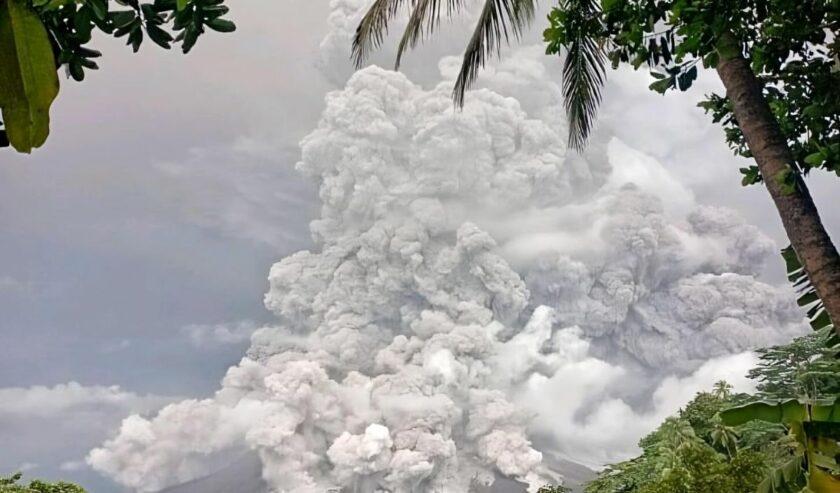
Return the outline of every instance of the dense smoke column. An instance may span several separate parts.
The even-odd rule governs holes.
[[[212,473],[247,450],[259,454],[265,482],[276,492],[322,492],[333,486],[360,492],[452,492],[491,482],[499,474],[537,487],[557,476],[545,454],[580,452],[575,459],[594,465],[631,453],[638,436],[679,405],[684,393],[711,383],[727,370],[742,374],[751,358],[731,355],[802,330],[801,318],[785,293],[752,278],[774,247],[762,234],[726,210],[696,206],[658,164],[647,162],[602,136],[588,157],[567,153],[560,92],[536,50],[525,50],[489,72],[461,112],[452,109],[449,81],[426,91],[402,75],[374,67],[357,72],[342,90],[329,94],[320,125],[302,143],[298,170],[318,182],[323,208],[311,228],[318,250],[295,253],[271,268],[266,306],[278,315],[278,325],[257,330],[245,359],[228,371],[215,397],[172,404],[150,419],[134,416],[126,420],[117,436],[89,454],[89,464],[127,486],[150,492]],[[634,409],[616,396],[616,387],[639,368],[653,389],[654,409]],[[617,178],[631,164],[647,171],[636,184]],[[627,424],[610,439],[598,434],[618,422]],[[452,69],[453,59],[440,62],[445,79]],[[545,447],[535,450],[535,435]]]

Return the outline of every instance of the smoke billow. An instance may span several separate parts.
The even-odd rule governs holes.
[[[743,375],[753,362],[748,349],[785,339],[803,330],[801,317],[788,293],[753,278],[775,248],[772,242],[729,210],[700,206],[658,163],[601,134],[584,157],[567,151],[560,90],[536,49],[525,49],[489,70],[461,112],[453,109],[450,97],[453,58],[440,62],[444,82],[426,90],[403,75],[371,66],[354,74],[343,89],[329,94],[319,126],[303,140],[298,170],[318,183],[323,207],[310,229],[319,249],[297,253],[272,266],[265,305],[279,317],[277,325],[256,330],[246,357],[228,371],[215,397],[171,404],[153,418],[129,417],[115,437],[89,454],[92,467],[139,491],[154,491],[212,473],[248,449],[259,454],[264,479],[274,492],[322,492],[334,487],[359,492],[462,492],[502,475],[535,487],[560,479],[546,458],[557,455],[595,466],[633,453],[636,440],[700,389],[723,377],[744,388]],[[628,398],[631,389],[643,397]]]

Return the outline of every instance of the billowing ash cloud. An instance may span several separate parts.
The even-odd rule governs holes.
[[[229,370],[214,398],[170,404],[151,420],[135,416],[125,420],[119,434],[89,455],[89,464],[131,488],[150,492],[209,474],[250,449],[260,455],[264,479],[274,492],[322,492],[334,487],[359,492],[468,491],[500,474],[535,487],[558,478],[546,459],[557,454],[594,466],[632,453],[636,440],[700,389],[725,376],[744,388],[743,374],[753,361],[748,349],[790,337],[803,329],[801,317],[787,293],[753,279],[775,245],[729,210],[700,206],[659,164],[600,134],[585,157],[567,152],[560,91],[537,49],[525,49],[488,71],[481,88],[469,94],[464,111],[453,110],[450,95],[453,58],[440,62],[444,82],[427,91],[400,74],[373,67],[354,74],[343,89],[329,94],[319,127],[303,140],[299,171],[318,182],[323,208],[310,229],[320,249],[297,253],[272,266],[265,303],[281,322],[255,332],[246,358]],[[637,403],[626,397],[630,392],[644,396]]]

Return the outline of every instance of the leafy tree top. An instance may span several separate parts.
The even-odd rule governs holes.
[[[715,68],[722,57],[745,55],[764,87],[764,94],[787,139],[797,164],[805,171],[818,167],[840,174],[840,75],[838,57],[840,45],[836,35],[840,30],[840,0],[630,0],[561,0],[549,16],[549,25],[544,34],[548,53],[567,53],[566,71],[578,87],[595,86],[592,90],[566,93],[573,105],[597,105],[604,57],[616,68],[622,64],[648,68],[657,80],[649,86],[660,94],[674,89],[685,91],[696,80],[699,66]],[[734,117],[730,102],[722,96],[711,95],[700,105],[725,127],[727,141],[736,153],[750,157],[744,137]],[[757,167],[744,169],[746,184],[761,180]],[[585,120],[572,141],[585,139],[591,125]]]
[[[51,483],[38,480],[33,480],[27,485],[19,483],[22,477],[20,472],[8,477],[0,477],[0,493],[86,493],[86,490],[79,486],[74,484],[62,481]]]
[[[0,105],[3,120],[0,124],[0,147],[11,145],[20,152],[30,152],[45,142],[49,132],[49,109],[59,90],[59,80],[55,69],[65,68],[69,77],[82,82],[88,70],[95,70],[101,53],[90,46],[96,32],[124,39],[136,53],[147,38],[165,50],[180,42],[181,51],[188,53],[207,29],[226,33],[235,30],[235,25],[225,17],[229,10],[224,0],[1,0],[0,5],[0,65],[3,69],[0,79]]]
[[[790,343],[757,350],[760,362],[756,367],[749,372],[748,376],[758,382],[757,390],[760,397],[768,399],[784,399],[794,397],[807,397],[815,399],[840,395],[840,361],[836,357],[840,348],[827,346],[827,341],[832,334],[830,327],[795,339]]]

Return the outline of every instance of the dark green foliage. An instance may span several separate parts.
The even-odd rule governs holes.
[[[601,90],[605,81],[605,57],[595,35],[601,31],[600,16],[600,7],[596,0],[561,0],[561,7],[552,11],[549,17],[550,26],[544,35],[548,40],[547,53],[556,53],[564,46],[567,52],[563,69],[563,90],[565,107],[570,124],[569,141],[571,147],[579,151],[584,149],[587,137],[592,129],[602,97]]]
[[[786,261],[789,279],[799,295],[799,304],[808,310],[808,317],[815,332],[785,345],[759,350],[761,363],[747,375],[760,382],[757,389],[760,397],[773,400],[751,402],[720,412],[722,422],[744,427],[751,446],[763,451],[775,465],[772,471],[758,486],[758,493],[781,493],[805,491],[819,493],[840,492],[840,377],[840,347],[837,343],[837,336],[820,300],[793,249],[789,247],[782,252]],[[781,430],[787,431],[787,436],[781,437]]]
[[[571,489],[564,486],[544,486],[539,489],[536,493],[571,493]]]
[[[235,31],[235,24],[224,17],[230,11],[223,0],[31,0],[31,4],[46,29],[53,52],[56,68],[65,67],[68,75],[78,82],[84,80],[87,71],[99,69],[96,59],[102,56],[100,52],[90,46],[94,33],[99,32],[118,38],[124,38],[136,53],[146,39],[165,49],[170,49],[174,43],[179,43],[183,52],[188,53],[207,29],[225,33]],[[8,145],[7,135],[0,122],[0,148]]]
[[[802,397],[821,398],[840,394],[840,363],[834,356],[836,351],[826,348],[826,342],[833,333],[828,328],[796,339],[788,344],[758,350],[760,364],[750,371],[748,376],[759,382],[757,388],[760,398],[781,399],[793,396]],[[823,355],[827,356],[824,358],[816,358]]]
[[[0,493],[87,493],[84,489],[77,485],[61,481],[54,483],[50,483],[38,480],[33,480],[27,485],[19,484],[21,477],[21,473],[17,473],[9,477],[0,477]]]
[[[608,466],[586,489],[586,493],[750,493],[799,492],[807,483],[813,492],[835,491],[840,482],[830,474],[840,456],[840,427],[836,423],[840,418],[840,370],[835,351],[825,349],[832,329],[828,327],[787,344],[759,350],[761,364],[748,374],[758,382],[758,395],[735,394],[725,382],[716,383],[712,392],[700,392],[674,417],[668,419],[656,430],[640,441],[641,455],[631,460]],[[776,399],[770,403],[758,399]]]
[[[788,279],[798,295],[797,303],[807,311],[808,318],[813,330],[818,331],[825,329],[830,329],[832,325],[830,318],[824,306],[810,280],[798,256],[792,247],[790,246],[782,250],[782,256],[785,261]]]
[[[544,35],[549,53],[572,52],[581,35],[587,36],[600,53],[590,56],[607,56],[615,69],[621,64],[648,68],[655,79],[649,88],[661,94],[674,89],[683,91],[690,87],[698,75],[698,67],[715,68],[721,58],[741,53],[748,58],[755,73],[764,84],[764,94],[787,139],[798,167],[805,171],[818,167],[840,174],[840,73],[837,69],[838,41],[830,42],[829,32],[840,33],[840,2],[832,0],[601,0],[601,9],[580,8],[581,2],[561,1],[549,17],[549,26]],[[700,105],[725,128],[727,142],[737,154],[751,157],[728,100],[724,96],[712,94]],[[745,185],[759,182],[762,178],[755,167],[743,168]],[[570,22],[583,16],[583,21]]]
[[[710,393],[704,392],[700,393],[680,411],[680,417],[689,423],[698,437],[704,441],[711,442],[711,434],[715,427],[714,417],[721,409],[723,401],[722,399]]]
[[[645,452],[640,457],[616,464],[609,465],[599,473],[596,479],[586,485],[585,493],[627,493],[639,491],[642,486],[655,481],[658,473],[655,460]]]
[[[760,361],[759,365],[748,373],[749,377],[757,381],[758,396],[765,399],[784,399],[793,397],[813,399],[818,399],[840,395],[840,364],[838,339],[821,301],[810,282],[796,254],[790,246],[781,252],[786,263],[788,278],[798,295],[798,302],[806,311],[814,333],[795,339],[790,343],[757,350]]]
[[[806,398],[772,402],[757,401],[722,411],[720,415],[722,421],[728,424],[737,425],[756,420],[783,425],[788,428],[791,448],[791,458],[774,469],[759,485],[757,491],[761,493],[785,493],[789,492],[832,493],[840,491],[840,466],[837,461],[840,457],[840,397],[833,399],[819,401]]]
[[[729,386],[722,382],[717,384],[713,392],[701,392],[674,417],[668,419],[655,431],[640,441],[642,455],[631,460],[609,466],[587,485],[586,493],[740,493],[753,490],[762,481],[770,467],[775,466],[774,455],[765,452],[766,444],[784,436],[777,428],[765,427],[761,429],[728,428],[723,426],[717,416],[722,409],[744,399],[743,394],[732,394]],[[735,442],[728,448],[721,437],[731,437]],[[753,446],[748,446],[743,437],[746,430]]]
[[[763,478],[766,473],[767,466],[765,457],[758,453],[746,451],[728,460],[706,445],[698,443],[696,446],[690,447],[680,452],[678,465],[670,469],[663,470],[659,478],[643,485],[638,489],[639,493],[741,493],[752,490]]]
[[[32,10],[26,0],[5,0],[0,3],[0,109],[5,126],[5,132],[1,140],[13,146],[17,151],[27,153],[43,144],[49,133],[49,109],[59,91],[59,81],[55,68],[49,35],[37,14]]]
[[[77,80],[83,80],[85,69],[97,69],[96,63],[90,59],[101,56],[99,52],[88,47],[94,32],[99,31],[118,38],[125,37],[127,43],[136,53],[146,38],[165,49],[170,49],[173,43],[181,42],[182,52],[189,53],[199,36],[209,29],[221,32],[232,32],[236,26],[224,17],[229,11],[223,0],[191,0],[184,2],[177,0],[158,0],[142,2],[138,0],[113,1],[114,10],[110,0],[85,0],[78,3],[65,0],[34,0],[33,4],[47,27],[53,42],[58,64],[67,65],[70,75]]]
[[[739,448],[752,450],[765,454],[768,458],[771,464],[781,464],[790,458],[792,450],[792,444],[787,438],[787,429],[781,424],[768,423],[763,421],[752,421],[738,427],[739,441]]]

